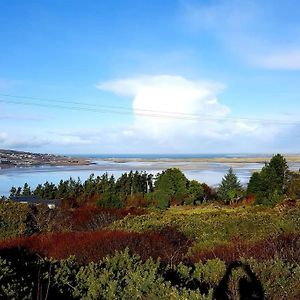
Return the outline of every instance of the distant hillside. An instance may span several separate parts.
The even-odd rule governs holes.
[[[85,165],[90,164],[90,161],[86,159],[70,157],[50,154],[33,153],[29,152],[12,150],[8,149],[0,149],[0,168],[24,167],[36,166],[41,165],[57,165],[55,166],[64,165]]]

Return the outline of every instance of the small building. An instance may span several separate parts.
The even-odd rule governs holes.
[[[21,203],[27,204],[40,205],[42,204],[47,205],[49,209],[53,209],[59,206],[60,204],[60,200],[54,199],[49,200],[47,199],[43,199],[37,196],[33,195],[29,196],[15,196],[10,198],[10,200]]]

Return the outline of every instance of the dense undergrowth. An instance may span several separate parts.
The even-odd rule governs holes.
[[[251,290],[259,299],[300,299],[300,208],[297,201],[290,204],[283,204],[271,209],[263,206],[249,207],[236,207],[208,205],[197,207],[175,207],[164,211],[135,209],[112,210],[103,208],[85,207],[78,209],[62,209],[50,210],[46,208],[8,202],[1,203],[0,208],[2,217],[0,231],[0,299],[228,299],[220,297],[226,292],[230,294],[230,299],[238,299],[238,295]]]
[[[52,257],[56,259],[65,259],[72,255],[76,256],[78,262],[83,263],[96,262],[107,255],[111,255],[118,251],[128,248],[131,252],[139,255],[145,261],[149,256],[155,259],[159,258],[166,263],[177,263],[183,260],[192,242],[183,234],[172,228],[165,228],[159,231],[150,231],[142,233],[135,233],[123,231],[112,231],[76,232],[54,233],[43,235],[35,235],[27,237],[12,239],[0,242],[0,249],[10,249],[19,247],[23,248],[32,253],[36,253],[44,257]]]
[[[239,295],[248,295],[249,299],[299,299],[300,293],[299,281],[300,271],[299,265],[288,263],[281,259],[277,258],[260,261],[253,259],[246,259],[242,258],[237,262],[227,264],[219,258],[191,264],[181,263],[172,265],[150,258],[144,261],[136,255],[130,254],[128,250],[116,253],[112,256],[105,257],[95,263],[81,264],[76,261],[75,257],[71,257],[65,260],[42,259],[35,255],[28,253],[21,248],[5,251],[1,250],[0,267],[0,277],[1,281],[0,292],[1,299],[112,299],[223,299],[239,299]],[[225,294],[230,297],[223,298]],[[251,290],[246,288],[252,286]]]
[[[270,236],[276,236],[282,233],[300,232],[300,208],[296,206],[281,210],[279,206],[274,209],[260,206],[252,207],[225,207],[205,206],[200,208],[188,209],[177,207],[164,212],[158,211],[152,212],[148,214],[139,216],[127,216],[124,218],[116,221],[109,226],[110,229],[119,229],[137,232],[141,232],[149,230],[155,230],[166,227],[173,227],[184,233],[188,237],[194,241],[193,248],[196,250],[203,250],[227,244],[236,239],[248,241],[257,241]]]

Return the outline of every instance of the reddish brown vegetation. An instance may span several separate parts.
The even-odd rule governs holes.
[[[248,196],[245,196],[242,200],[241,204],[244,205],[246,205],[253,206],[255,201],[255,196],[252,194]]]
[[[72,218],[72,226],[73,230],[93,230],[100,229],[110,224],[116,220],[121,219],[128,215],[136,216],[146,214],[146,210],[142,209],[135,208],[123,209],[117,209],[99,208],[91,206],[85,206],[80,208],[73,211]]]
[[[214,190],[209,186],[205,183],[203,183],[201,184],[204,191],[205,199],[207,201],[215,198],[216,194],[216,191]]]
[[[293,209],[300,206],[300,204],[299,200],[290,199],[286,199],[286,200],[277,205],[276,205],[275,209],[279,211],[283,211],[291,209]]]
[[[130,195],[126,197],[126,207],[147,207],[149,203],[148,202],[143,194],[139,193],[131,195]]]
[[[183,259],[191,243],[183,234],[172,228],[166,228],[157,232],[151,231],[143,233],[134,233],[122,231],[106,231],[84,232],[56,233],[45,235],[40,235],[9,240],[0,242],[0,250],[5,249],[10,249],[18,247],[40,255],[60,259],[66,258],[71,255],[75,255],[78,261],[82,263],[86,263],[92,261],[97,261],[107,255],[113,255],[116,250],[124,250],[127,246],[130,252],[138,254],[144,260],[150,257],[156,258],[160,257],[163,261],[171,263],[178,262]]]
[[[237,239],[233,239],[229,245],[219,246],[214,248],[210,250],[205,250],[194,254],[192,258],[192,262],[205,261],[211,259],[218,258],[227,262],[238,260],[242,257],[247,258],[251,257],[259,260],[263,260],[273,258],[277,256],[284,260],[292,262],[300,262],[300,234],[295,234],[290,233],[288,234],[282,234],[275,237],[269,237],[260,241],[252,243],[243,240]]]
[[[121,219],[128,215],[132,215],[134,216],[146,214],[147,210],[135,208],[125,209],[115,209],[99,208],[92,206],[86,206],[76,209],[62,209],[50,210],[46,207],[40,207],[31,217],[35,222],[37,229],[36,233],[55,232],[78,231],[90,231],[99,230],[107,226],[116,220]]]

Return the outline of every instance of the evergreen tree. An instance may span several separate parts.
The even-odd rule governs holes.
[[[191,180],[193,181],[189,181],[188,186],[188,192],[189,196],[187,200],[186,199],[185,204],[191,205],[191,204],[195,205],[197,203],[203,203],[204,191],[202,184],[195,180]]]
[[[18,187],[15,195],[18,197],[19,196],[21,196],[22,190],[22,188],[20,187]]]
[[[228,172],[223,178],[221,184],[219,185],[218,192],[218,197],[227,204],[233,204],[242,194],[242,187],[240,182],[237,177],[232,168],[230,168]]]
[[[31,190],[28,184],[29,183],[25,183],[22,190],[22,195],[25,196],[30,196],[31,194]]]
[[[10,190],[10,196],[9,197],[11,198],[15,196],[16,196],[17,189],[15,189],[17,188],[13,186]]]
[[[287,190],[288,186],[288,177],[289,172],[287,163],[285,159],[282,155],[278,154],[273,156],[269,163],[265,164],[260,173],[257,172],[253,173],[248,184],[247,193],[255,195],[257,204],[263,204],[273,206],[279,202],[283,197]]]
[[[286,159],[281,155],[279,154],[277,154],[273,156],[266,168],[274,169],[276,176],[276,181],[277,187],[280,193],[284,193],[286,189],[287,179],[288,171],[288,167]]]
[[[44,197],[44,190],[42,185],[40,184],[39,183],[33,193],[34,195],[39,197],[42,198]]]
[[[182,172],[177,168],[170,168],[158,175],[155,182],[155,187],[154,192],[155,196],[159,202],[159,207],[169,207],[171,200],[172,200],[179,204],[182,204],[188,196],[188,190],[187,188],[188,184],[188,180]]]

